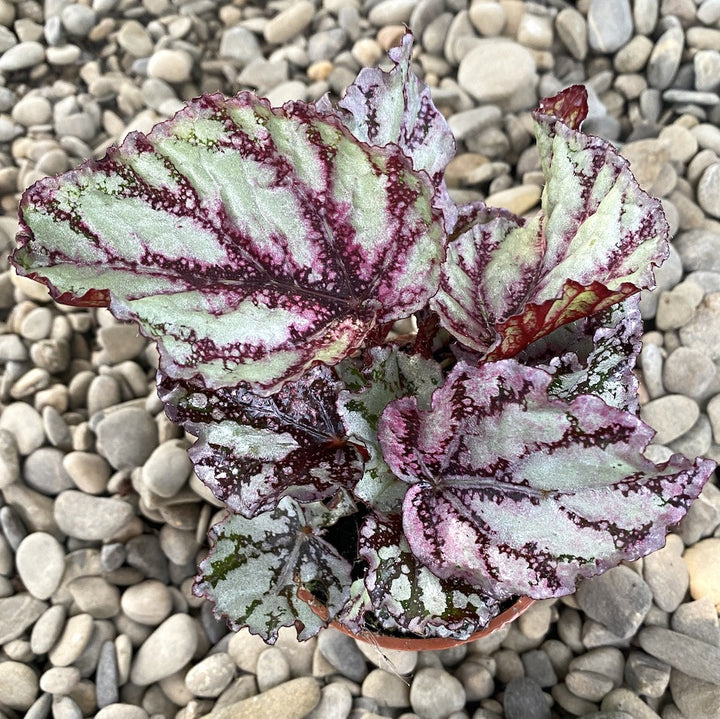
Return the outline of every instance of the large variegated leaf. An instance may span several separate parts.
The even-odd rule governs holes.
[[[444,178],[444,170],[455,154],[455,140],[446,120],[433,103],[430,90],[413,72],[411,67],[413,36],[406,32],[399,47],[392,48],[388,53],[395,66],[388,72],[375,68],[364,68],[347,88],[344,96],[338,104],[341,111],[340,117],[356,138],[373,146],[397,144],[411,160],[415,169],[427,172],[438,191],[437,204],[442,208],[448,229],[453,226],[457,213],[456,206],[447,193]],[[319,104],[323,110],[327,111],[332,107],[324,100]]]
[[[412,552],[440,578],[460,577],[500,600],[517,594],[543,598],[571,593],[579,576],[592,576],[626,559],[634,559],[662,547],[668,527],[680,520],[714,468],[714,462],[700,459],[693,463],[678,454],[659,467],[642,455],[654,432],[635,415],[610,406],[595,395],[580,395],[567,402],[547,397],[551,374],[507,359],[475,368],[459,362],[434,396],[431,411],[419,410],[413,397],[399,399],[389,405],[380,420],[379,436],[386,462],[397,476],[411,484],[403,504],[403,527]]]
[[[298,587],[304,587],[308,592],[322,593],[330,620],[348,601],[352,567],[317,532],[297,503],[285,497],[274,511],[261,514],[251,519],[232,514],[210,529],[211,551],[201,563],[194,587],[195,594],[206,597],[215,603],[216,613],[225,617],[233,631],[245,627],[269,643],[274,643],[281,627],[295,625],[301,640],[311,637],[328,624],[314,613],[308,604],[297,596]]]
[[[338,119],[301,102],[277,108],[247,92],[228,99],[217,93],[193,100],[172,119],[157,125],[147,137],[135,132],[102,160],[85,163],[79,169],[35,183],[22,197],[20,244],[12,259],[19,272],[47,283],[56,298],[81,304],[108,301],[116,317],[138,321],[144,334],[158,341],[161,369],[170,376],[187,380],[201,374],[209,386],[232,386],[245,381],[258,393],[269,394],[316,363],[336,363],[356,349],[375,324],[404,317],[423,306],[436,289],[439,264],[443,258],[444,229],[429,176],[414,171],[404,153],[396,146],[372,147],[357,140]]]
[[[403,534],[402,517],[398,514],[380,517],[371,513],[364,521],[359,538],[359,555],[369,564],[365,582],[375,615],[382,626],[424,636],[449,637],[466,640],[472,633],[481,630],[498,611],[497,602],[458,577],[440,578],[419,562],[411,550]]]
[[[429,407],[431,395],[442,382],[442,373],[439,363],[390,348],[372,348],[368,354],[370,365],[361,368],[347,361],[338,367],[341,378],[349,389],[339,392],[338,409],[348,437],[354,442],[361,442],[369,454],[362,477],[354,489],[355,496],[370,506],[386,512],[392,512],[397,510],[407,489],[406,485],[398,480],[384,461],[377,436],[378,423],[384,409],[392,400],[409,395],[416,397],[421,407]]]
[[[363,474],[362,446],[349,441],[335,406],[338,395],[339,384],[328,367],[317,367],[309,371],[299,380],[286,383],[280,391],[271,397],[261,397],[242,387],[213,389],[191,382],[159,375],[158,389],[169,417],[199,439],[189,451],[198,476],[230,510],[248,516],[273,508],[281,497],[287,495],[304,502],[319,500],[335,494],[341,487],[351,491]]]
[[[521,355],[523,363],[543,368],[554,375],[548,389],[551,397],[569,400],[580,394],[594,394],[611,406],[638,413],[638,381],[633,371],[642,346],[641,340],[643,325],[638,307],[639,295],[634,295],[626,300],[590,317],[581,319],[563,326],[531,345]]]
[[[607,141],[578,132],[577,127],[586,114],[585,89],[577,86],[545,101],[534,115],[538,148],[545,177],[541,212],[529,221],[479,205],[472,208],[477,214],[477,223],[467,231],[467,212],[460,211],[464,222],[457,231],[462,232],[449,246],[438,294],[430,301],[444,326],[462,343],[492,360],[513,356],[534,341],[566,323],[593,314],[653,284],[653,265],[658,266],[667,255],[667,225],[660,203],[639,188],[626,162]]]

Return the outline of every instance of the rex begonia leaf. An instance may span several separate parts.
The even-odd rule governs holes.
[[[534,114],[537,142],[545,180],[540,213],[526,221],[502,211],[491,211],[479,204],[471,206],[479,221],[466,231],[468,211],[459,212],[464,221],[449,246],[441,277],[440,291],[430,302],[443,324],[461,343],[491,359],[511,358],[529,344],[566,323],[593,314],[653,284],[653,267],[662,263],[667,254],[667,224],[660,203],[640,189],[626,162],[608,142],[576,130],[587,110],[585,89],[577,86],[544,101]]]
[[[230,510],[248,516],[274,507],[282,496],[289,495],[300,501],[308,502],[323,499],[343,488],[351,490],[363,474],[362,447],[348,441],[342,422],[335,408],[339,386],[330,368],[319,366],[308,371],[301,379],[286,383],[280,391],[270,397],[260,397],[244,387],[211,389],[193,382],[172,379],[159,373],[158,390],[169,417],[199,439],[188,451],[198,476]]]
[[[641,340],[643,325],[638,306],[640,296],[636,294],[628,299],[594,315],[563,326],[528,347],[521,356],[523,363],[543,368],[554,375],[548,389],[549,395],[559,399],[568,399],[581,394],[594,394],[611,406],[638,413],[638,381],[633,371],[642,346]]]
[[[193,590],[197,596],[204,596],[213,601],[218,615],[224,615],[233,631],[247,626],[252,634],[259,634],[267,643],[275,643],[280,627],[296,625],[299,640],[306,640],[328,624],[314,613],[309,605],[297,596],[298,586],[317,591],[321,587],[330,620],[348,601],[351,582],[351,567],[308,521],[299,504],[285,497],[273,511],[260,514],[251,519],[231,514],[210,529],[209,535],[211,546],[209,554],[200,564]]]
[[[338,409],[348,437],[354,442],[361,442],[370,456],[365,463],[362,477],[354,489],[355,496],[374,508],[389,511],[397,510],[408,487],[396,478],[383,459],[377,436],[378,423],[384,409],[392,400],[409,395],[416,397],[421,407],[429,407],[431,395],[442,383],[442,370],[437,362],[391,348],[371,348],[368,353],[370,365],[361,369],[347,362],[337,367],[341,378],[349,389],[339,392]]]
[[[439,578],[420,562],[412,552],[403,533],[402,517],[398,514],[380,517],[372,514],[365,518],[359,534],[359,555],[369,564],[365,582],[377,619],[386,628],[400,627],[404,631],[425,636],[450,637],[464,639],[483,628],[497,612],[497,602],[458,577]]]
[[[413,40],[412,33],[405,33],[400,46],[389,49],[389,55],[395,66],[388,72],[378,68],[363,68],[338,104],[342,121],[355,137],[374,146],[397,144],[411,160],[414,168],[428,173],[438,191],[437,203],[442,209],[449,228],[454,224],[457,212],[455,204],[447,193],[444,178],[445,168],[454,156],[456,148],[453,134],[443,115],[436,108],[432,100],[430,90],[413,72],[411,68]],[[321,101],[320,108],[328,110],[329,104]]]
[[[19,272],[46,283],[57,300],[80,303],[108,300],[116,317],[138,321],[143,333],[158,341],[161,369],[172,377],[189,379],[200,374],[210,386],[233,386],[246,381],[256,393],[270,394],[320,361],[332,365],[354,352],[374,325],[405,317],[423,306],[436,289],[439,267],[444,255],[444,229],[429,176],[413,170],[409,160],[397,146],[374,147],[357,140],[337,117],[321,114],[314,106],[296,102],[277,108],[245,91],[230,99],[218,94],[201,96],[146,135],[133,133],[101,161],[91,161],[59,177],[42,179],[25,192],[21,205],[21,228],[13,261]]]
[[[380,421],[379,436],[386,462],[398,477],[411,484],[403,502],[403,527],[412,552],[440,578],[459,577],[500,600],[519,594],[541,599],[573,592],[578,577],[595,575],[625,560],[633,560],[663,546],[668,526],[680,520],[716,465],[710,460],[691,461],[677,454],[659,467],[642,455],[655,432],[634,414],[611,407],[595,395],[580,395],[567,402],[547,396],[552,376],[541,369],[525,366],[514,360],[503,360],[474,367],[459,362],[433,397],[432,410],[419,410],[413,397],[402,398],[388,405]]]

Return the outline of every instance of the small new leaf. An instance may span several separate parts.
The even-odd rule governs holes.
[[[214,602],[217,616],[225,616],[231,629],[235,631],[245,627],[271,644],[275,642],[280,627],[296,625],[299,640],[308,639],[328,624],[314,613],[308,603],[297,597],[298,587],[311,588],[316,592],[321,587],[330,620],[343,607],[349,598],[351,567],[335,549],[317,534],[298,504],[289,498],[284,498],[274,511],[261,514],[251,519],[231,514],[210,530],[211,551],[200,565],[193,592]]]
[[[710,460],[691,461],[677,454],[660,467],[642,456],[654,432],[634,414],[610,406],[595,395],[580,395],[567,402],[549,397],[550,373],[505,359],[475,368],[459,362],[434,396],[431,411],[421,411],[412,397],[391,402],[382,416],[378,433],[386,462],[397,476],[411,484],[403,502],[403,527],[412,552],[440,578],[459,577],[500,600],[519,594],[541,599],[573,592],[578,577],[595,575],[625,560],[633,560],[663,546],[668,527],[681,519],[716,465]]]
[[[379,419],[387,405],[393,400],[409,395],[417,398],[421,407],[429,407],[431,395],[442,382],[442,372],[438,363],[391,348],[372,348],[368,354],[370,365],[361,369],[348,362],[339,366],[338,371],[347,386],[354,389],[341,391],[338,400],[338,410],[348,436],[352,441],[362,443],[369,454],[362,477],[354,489],[355,496],[376,509],[388,512],[396,511],[401,502],[407,487],[397,479],[384,461],[377,435]]]

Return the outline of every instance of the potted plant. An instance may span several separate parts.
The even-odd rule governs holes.
[[[190,450],[197,474],[227,506],[227,516],[210,530],[211,550],[199,569],[194,591],[211,599],[233,628],[246,627],[273,643],[280,627],[294,624],[304,640],[333,620],[351,631],[466,641],[505,610],[516,616],[531,600],[573,593],[577,581],[662,547],[669,526],[679,521],[715,467],[713,461],[675,456],[658,466],[643,455],[654,432],[639,419],[634,365],[640,346],[639,290],[653,286],[653,269],[667,256],[667,226],[660,204],[639,188],[627,165],[611,145],[578,129],[587,112],[586,91],[577,85],[541,102],[533,117],[545,181],[541,212],[528,220],[481,203],[456,206],[445,187],[444,171],[454,152],[453,135],[411,67],[412,37],[391,52],[392,70],[364,69],[339,104],[289,102],[279,109],[250,93],[200,96],[147,135],[132,133],[102,159],[33,185],[22,197],[18,243],[12,260],[19,273],[45,283],[58,302],[107,307],[121,320],[134,320],[159,349],[158,390],[170,417],[199,439]]]

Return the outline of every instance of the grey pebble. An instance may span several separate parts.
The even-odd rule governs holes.
[[[7,429],[0,429],[0,489],[1,489],[17,481],[20,477],[20,464],[17,443],[14,435],[10,433]]]
[[[123,407],[110,412],[99,421],[96,428],[98,452],[116,469],[132,468],[143,465],[157,445],[158,439],[158,427],[152,416],[143,409],[136,407]]]
[[[79,37],[86,37],[95,25],[97,20],[96,12],[90,7],[84,5],[73,3],[63,8],[60,15],[62,24],[67,32],[71,35]]]
[[[54,696],[52,703],[52,711],[53,719],[83,719],[83,714],[77,703],[70,696]]]
[[[680,338],[683,345],[706,352],[713,360],[720,359],[720,294],[708,295],[703,303],[695,312],[691,320],[679,330]]]
[[[28,709],[36,699],[38,694],[38,678],[34,669],[28,665],[15,661],[2,661],[0,665],[0,702],[9,708],[22,711]]]
[[[51,715],[52,697],[50,694],[42,693],[28,709],[24,716],[24,719],[46,719]]]
[[[532,679],[542,688],[550,688],[558,682],[558,677],[550,657],[544,649],[526,651],[521,657],[526,676]]]
[[[697,193],[698,203],[707,213],[716,218],[720,217],[720,177],[720,163],[714,163],[707,168],[703,173],[698,184]]]
[[[20,455],[27,456],[42,445],[45,439],[41,415],[30,405],[25,402],[14,402],[4,407],[0,419],[0,429],[4,429],[11,433],[15,438]]]
[[[30,352],[30,356],[35,366],[45,370],[51,374],[56,375],[60,375],[68,369],[71,359],[71,353],[69,344],[66,340],[47,339],[38,341],[31,345]]]
[[[122,608],[126,615],[134,621],[151,626],[157,626],[167,617],[172,609],[172,600],[169,590],[165,584],[154,579],[150,579],[127,588],[123,593],[121,600]]]
[[[116,36],[116,39],[121,48],[135,57],[145,57],[151,55],[153,50],[153,42],[151,37],[144,26],[136,20],[126,20],[121,26]]]
[[[108,540],[112,538],[122,530],[134,516],[134,508],[128,503],[118,499],[92,496],[76,490],[67,490],[57,495],[54,506],[54,517],[59,527],[69,536],[85,540]]]
[[[634,694],[627,688],[618,688],[609,693],[603,700],[600,708],[605,712],[619,711],[628,713],[635,719],[659,719],[659,715],[654,711],[641,699]]]
[[[287,7],[276,15],[266,24],[263,32],[266,42],[273,44],[282,44],[293,38],[305,29],[312,20],[315,14],[315,8],[311,0],[300,0]]]
[[[410,689],[410,704],[414,712],[426,719],[445,719],[453,712],[462,710],[465,706],[466,698],[465,691],[460,681],[443,669],[430,667],[426,667],[416,671]]]
[[[368,672],[365,659],[352,638],[334,629],[329,629],[322,632],[318,638],[318,649],[324,658],[343,675],[357,682],[362,682]]]
[[[135,358],[147,345],[147,340],[139,334],[137,326],[133,324],[123,324],[118,323],[100,328],[98,335],[98,340],[103,350],[102,359],[109,364],[115,364]]]
[[[220,41],[219,52],[219,57],[226,57],[235,60],[243,67],[263,55],[256,35],[246,28],[241,26],[235,26],[223,30]]]
[[[101,645],[95,677],[97,706],[101,709],[118,701],[119,697],[118,680],[118,666],[115,645],[112,641],[106,641]]]
[[[86,401],[89,416],[91,417],[98,412],[118,404],[122,401],[122,393],[121,388],[116,378],[111,375],[103,374],[93,378],[87,390],[87,397]]]
[[[344,684],[340,682],[333,682],[322,688],[322,692],[319,704],[310,713],[306,719],[347,719],[350,714],[353,704],[353,697],[349,688]]]
[[[168,618],[146,639],[135,655],[130,675],[131,681],[139,686],[146,686],[172,674],[184,667],[191,659],[197,646],[198,636],[194,620],[189,615],[180,613]]]
[[[74,602],[80,610],[89,614],[96,619],[106,619],[114,617],[120,609],[120,594],[118,588],[102,577],[96,576],[77,577],[67,585]]]
[[[652,593],[641,577],[627,567],[620,565],[609,570],[603,574],[581,583],[576,594],[577,601],[582,610],[590,617],[603,625],[619,638],[631,637],[641,624],[652,603]]]
[[[650,401],[641,408],[641,416],[657,433],[653,440],[659,444],[666,444],[676,439],[692,428],[699,416],[700,412],[697,402],[691,398],[678,394],[670,394]]]
[[[45,55],[45,49],[39,42],[33,41],[21,42],[5,51],[0,58],[0,71],[10,72],[14,72],[31,68],[43,62]]]
[[[24,465],[24,478],[28,486],[50,496],[55,496],[61,492],[70,489],[74,486],[72,480],[63,467],[63,452],[55,447],[40,447],[28,456]]]
[[[536,92],[537,77],[535,60],[530,52],[519,44],[506,39],[491,38],[478,40],[471,50],[460,61],[457,78],[459,86],[481,103],[492,103],[507,111],[526,109],[534,105],[537,99]]]
[[[53,666],[68,666],[74,663],[80,656],[90,641],[94,626],[92,617],[84,612],[70,617],[65,624],[63,631],[55,645],[49,651],[48,658]]]
[[[148,77],[160,79],[172,84],[177,84],[185,82],[190,79],[193,67],[193,58],[187,51],[175,49],[166,48],[157,50],[154,52],[147,63],[147,73]]]
[[[625,679],[627,683],[637,694],[652,697],[662,697],[668,685],[670,677],[670,666],[663,662],[639,650],[631,650],[627,660],[625,670]]]
[[[40,677],[39,682],[40,689],[45,692],[55,695],[65,695],[70,693],[77,684],[81,677],[79,670],[75,667],[51,667],[44,672]]]
[[[63,467],[77,488],[86,493],[94,495],[100,494],[106,490],[111,473],[111,468],[104,458],[91,452],[77,451],[72,451],[63,456]]]
[[[693,66],[695,82],[695,89],[699,91],[705,91],[716,92],[720,87],[720,51],[714,50],[698,50],[693,57]]]
[[[677,25],[668,29],[658,38],[648,61],[647,72],[647,78],[650,86],[659,90],[664,90],[669,87],[677,74],[684,46],[684,34],[681,26]]]
[[[682,602],[688,589],[689,581],[688,571],[682,559],[682,554],[684,547],[681,539],[676,535],[668,535],[665,547],[645,557],[643,565],[643,577],[652,591],[655,604],[663,610],[669,612],[674,611]]]
[[[685,717],[697,717],[697,719],[716,719],[720,714],[720,686],[716,683],[711,683],[699,680],[679,670],[672,670],[670,678],[670,688],[673,700]]]
[[[146,577],[157,580],[163,583],[168,583],[168,566],[167,559],[162,551],[158,537],[153,534],[146,533],[132,538],[126,542],[127,564],[140,570]]]
[[[14,506],[4,506],[0,508],[0,527],[8,543],[13,550],[16,550],[27,535],[28,530],[23,519]]]
[[[47,653],[55,643],[59,637],[63,629],[67,613],[66,607],[60,604],[56,604],[46,609],[38,618],[33,625],[30,637],[30,643],[33,654],[40,655]]]
[[[565,683],[567,687],[574,695],[586,700],[596,702],[602,700],[603,697],[613,689],[613,684],[612,680],[602,674],[596,672],[584,670],[572,670],[565,676]]]
[[[236,666],[230,655],[224,652],[217,652],[209,655],[189,669],[185,677],[185,686],[195,697],[213,698],[218,697],[228,686],[235,676],[236,672]],[[264,688],[260,688],[260,678],[259,673],[257,678],[260,691],[264,691],[282,682],[272,683]],[[283,681],[290,678],[289,672]],[[272,647],[265,651],[273,651]]]
[[[720,685],[720,675],[717,671],[717,667],[720,663],[720,648],[708,643],[669,629],[653,626],[642,629],[638,635],[639,646],[648,653],[675,668],[703,681]]]
[[[73,440],[71,430],[65,419],[54,406],[48,405],[43,408],[42,416],[44,431],[50,444],[59,449],[66,450],[71,450]],[[64,467],[64,454],[63,457],[63,471],[67,471]]]
[[[558,13],[555,21],[555,25],[559,38],[574,58],[578,60],[584,60],[588,52],[587,25],[585,16],[573,7],[565,7]]]
[[[51,535],[44,532],[34,532],[27,535],[19,545],[16,555],[16,565],[18,573],[28,591],[34,596],[43,600],[47,599],[56,591],[65,570],[65,552],[63,547],[57,539]],[[41,556],[42,562],[37,561]]]
[[[103,707],[95,715],[95,719],[148,719],[148,713],[142,707],[126,703],[117,702]]]
[[[23,592],[10,597],[0,598],[0,644],[4,644],[21,636],[26,629],[31,626],[43,613],[47,607],[46,603],[34,597],[28,593]]]
[[[455,677],[461,681],[466,694],[467,701],[477,701],[492,696],[495,686],[494,678],[489,668],[481,664],[468,659],[462,663],[455,671]]]
[[[624,45],[630,40],[633,30],[633,19],[629,0],[591,0],[588,11],[587,20],[589,45],[594,50],[601,53],[613,53]]]
[[[401,708],[410,706],[409,695],[409,687],[403,678],[380,669],[373,669],[364,680],[361,688],[362,696],[375,700],[380,707]]]
[[[675,631],[711,644],[720,648],[720,632],[719,619],[712,600],[708,595],[701,599],[683,604],[677,608],[672,617],[671,628]]]
[[[533,680],[527,677],[518,677],[510,682],[505,690],[503,703],[506,719],[525,719],[530,716],[539,719],[550,719],[550,709],[540,686]]]
[[[698,270],[720,272],[720,233],[702,229],[681,232],[674,241],[674,245],[680,256],[684,268],[687,272]]]

